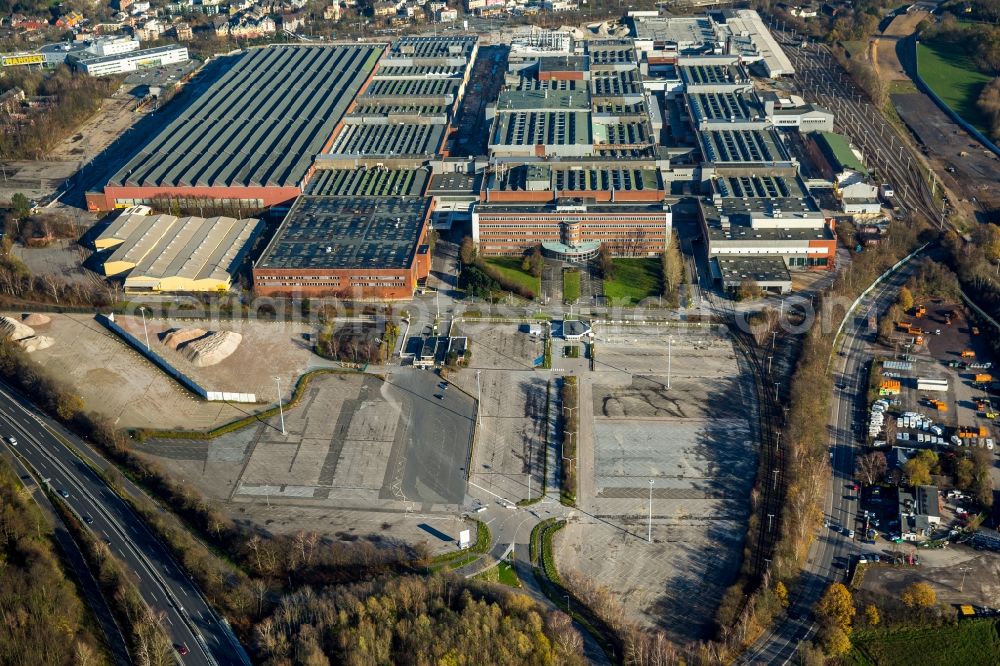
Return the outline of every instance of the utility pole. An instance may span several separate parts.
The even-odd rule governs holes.
[[[768,532],[772,531],[772,522],[774,515],[774,514],[769,513],[767,514],[768,520]]]
[[[279,411],[281,430],[283,436],[287,434],[286,432],[284,419],[283,416],[283,409],[281,397],[280,383],[280,379],[277,375],[274,378],[276,382],[277,390],[277,396]]]
[[[648,532],[647,539],[648,543],[651,543],[651,531],[652,509],[652,494],[654,482],[651,478],[648,483],[649,483],[649,507]]]
[[[967,574],[973,570],[968,567],[964,567],[959,570],[962,572],[962,580],[960,586],[960,593],[964,593],[964,582]]]
[[[477,428],[481,428],[481,413],[482,409],[481,394],[481,385],[480,380],[481,370],[476,370],[477,390]]]
[[[145,339],[147,351],[151,351],[150,346],[147,327],[144,313],[145,313],[146,308],[143,306],[139,308],[142,319]]]
[[[672,337],[668,337],[668,365],[667,386],[668,391],[671,387],[672,361]]]

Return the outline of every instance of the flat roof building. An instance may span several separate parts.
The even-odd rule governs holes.
[[[712,179],[712,196],[699,199],[699,218],[710,258],[725,256],[729,257],[778,258],[788,267],[794,269],[832,269],[835,265],[837,239],[831,222],[827,220],[794,171],[789,169],[785,175],[751,175],[719,177]],[[716,264],[716,279],[725,279],[726,265]],[[746,264],[729,264],[747,272]]]
[[[255,293],[266,295],[334,296],[356,299],[370,298],[391,300],[412,298],[418,280],[428,275],[430,258],[425,242],[432,201],[424,197],[405,197],[317,196],[303,195],[296,200],[253,269]]]
[[[321,163],[354,166],[367,162],[366,158],[388,158],[413,167],[430,157],[446,153],[450,124],[458,111],[478,50],[478,38],[474,36],[437,36],[433,37],[404,37],[393,43],[379,63],[372,78],[345,117],[329,148],[320,159]]]
[[[142,50],[135,50],[124,52],[116,51],[106,55],[82,58],[75,56],[71,58],[76,69],[90,76],[103,76],[136,71],[140,69],[148,69],[173,64],[185,62],[189,60],[188,50],[186,46],[166,45]],[[128,44],[138,44],[138,41],[127,40]]]
[[[472,210],[472,236],[481,254],[489,256],[521,256],[540,245],[546,255],[565,261],[584,261],[596,256],[602,244],[606,244],[614,256],[633,257],[658,256],[664,252],[673,225],[670,206],[662,202],[641,204],[637,203],[598,202],[592,199],[562,198],[555,201],[540,203],[480,203]]]
[[[126,291],[186,292],[227,290],[235,273],[263,227],[263,223],[256,219],[236,219],[228,217],[177,217],[168,215],[122,214],[94,241],[98,249],[114,249],[103,265],[105,274],[111,276],[127,273],[124,284]]]
[[[315,156],[329,146],[334,129],[374,69],[383,44],[273,45],[230,57],[232,65],[169,124],[147,142],[108,182],[102,193],[87,193],[88,208],[99,210],[167,200],[183,206],[238,200],[246,210],[259,209],[291,201],[307,185]]]
[[[745,255],[718,255],[713,257],[710,266],[713,278],[726,291],[736,291],[747,281],[752,281],[759,289],[779,293],[789,293],[792,288],[792,279],[783,257],[772,255],[751,256]]]

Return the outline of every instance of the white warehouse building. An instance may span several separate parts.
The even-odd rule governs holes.
[[[136,70],[189,61],[188,47],[175,45],[168,45],[135,51],[76,60],[76,68],[91,76],[103,76],[136,71]]]

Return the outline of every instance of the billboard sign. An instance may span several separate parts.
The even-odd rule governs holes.
[[[471,537],[470,530],[467,529],[460,532],[459,539],[459,545],[460,549],[465,549],[470,547]]]
[[[40,65],[44,63],[44,55],[39,53],[37,54],[18,54],[2,55],[2,64],[4,67],[22,65]]]

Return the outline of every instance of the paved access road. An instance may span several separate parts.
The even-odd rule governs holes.
[[[4,387],[0,387],[0,432],[4,445],[14,449],[65,501],[85,522],[97,537],[110,543],[111,550],[134,573],[140,594],[151,608],[164,614],[164,626],[173,644],[186,646],[190,653],[180,658],[184,664],[209,665],[249,665],[249,660],[230,629],[211,609],[195,583],[189,578],[139,516],[125,501],[112,491],[98,474],[71,451],[61,438],[54,435],[55,426],[29,404]],[[74,438],[70,442],[81,449],[87,446]],[[18,441],[12,448],[6,439],[12,436]]]
[[[867,315],[871,310],[882,315],[896,299],[899,291],[916,268],[913,260],[887,278],[860,302],[845,326],[836,351],[843,354],[834,357],[834,390],[830,421],[832,474],[824,503],[824,519],[829,521],[830,528],[823,527],[812,545],[795,595],[783,621],[761,637],[743,656],[740,663],[785,665],[793,658],[801,641],[811,638],[815,630],[812,620],[812,609],[830,584],[845,577],[851,556],[870,549],[863,548],[860,541],[850,539],[844,532],[857,527],[858,493],[851,490],[854,480],[855,457],[859,449],[859,428],[865,425],[867,386],[866,365],[871,357],[870,345],[878,333],[868,331]]]

